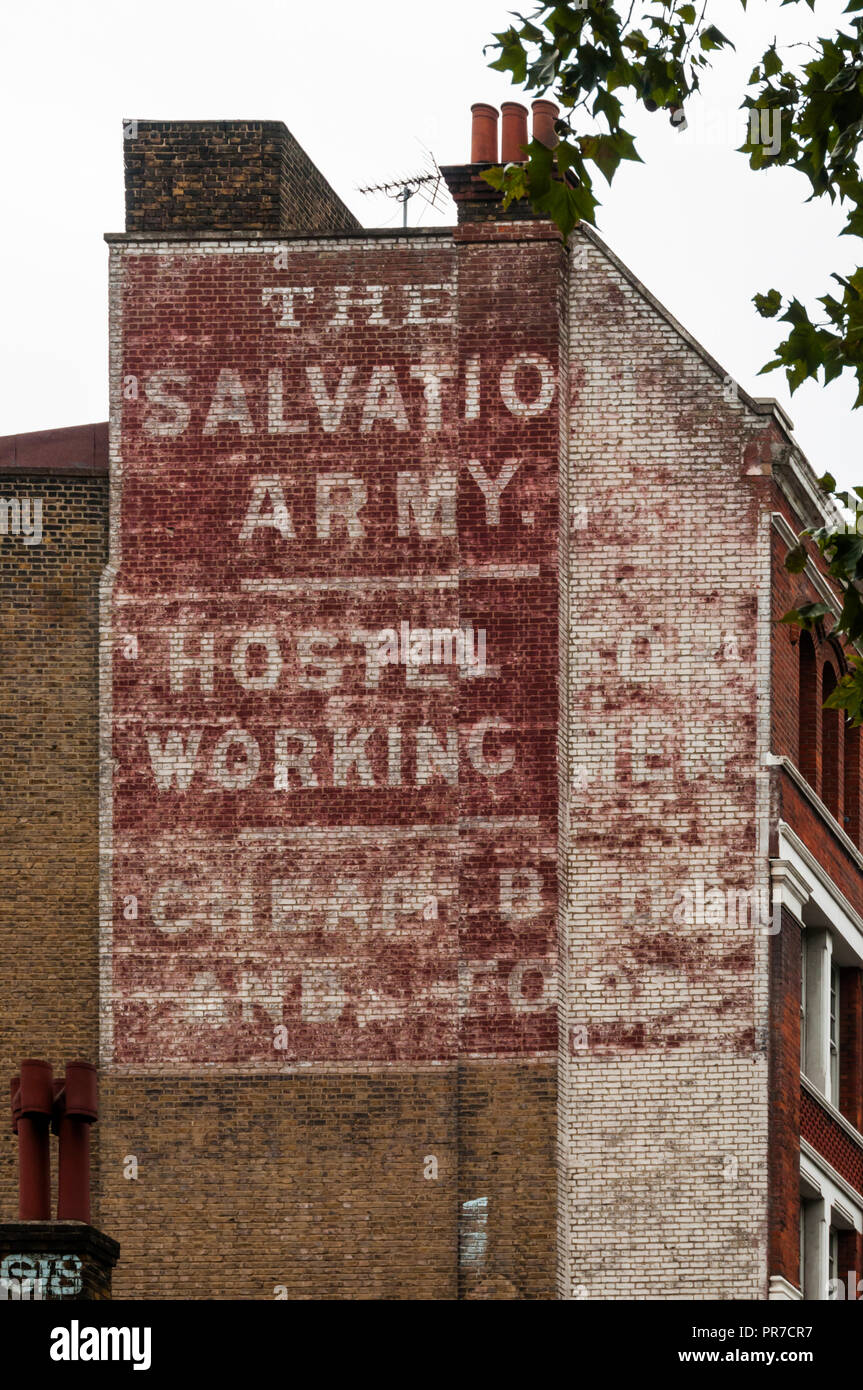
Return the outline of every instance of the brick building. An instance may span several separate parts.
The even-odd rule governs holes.
[[[0,840],[2,1057],[10,1075],[22,1056],[99,1061],[102,1118],[94,1136],[94,1224],[121,1243],[115,1298],[820,1298],[863,1279],[863,920],[859,735],[820,706],[845,667],[826,618],[817,642],[776,620],[806,598],[838,604],[817,553],[799,577],[782,564],[795,533],[826,516],[812,473],[775,402],[749,398],[587,228],[569,240],[517,204],[506,212],[479,173],[498,156],[496,111],[475,108],[472,163],[444,170],[459,213],[454,228],[365,231],[280,124],[136,122],[125,129],[127,229],[110,237],[111,424],[0,439],[4,799]],[[14,1208],[14,1147],[10,1133],[0,1149],[0,1211]],[[518,157],[524,113],[505,106],[503,159]],[[548,131],[548,103],[534,104],[537,133]]]

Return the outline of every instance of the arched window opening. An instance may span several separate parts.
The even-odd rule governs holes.
[[[844,733],[844,827],[848,835],[859,848],[861,842],[860,805],[860,728],[846,723]]]
[[[799,637],[799,726],[798,767],[812,787],[816,790],[817,765],[817,673],[814,643],[810,634],[804,630]]]
[[[840,748],[842,736],[843,716],[841,710],[827,709],[823,708],[823,703],[837,687],[837,677],[833,668],[829,663],[824,666],[822,676],[822,782],[821,799],[832,813],[841,821],[840,788]]]

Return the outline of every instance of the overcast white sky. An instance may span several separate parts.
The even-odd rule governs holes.
[[[504,76],[488,71],[482,49],[495,30],[506,26],[512,0],[329,0],[325,5],[294,0],[141,0],[134,6],[104,0],[0,0],[0,184],[3,200],[0,269],[0,435],[107,418],[107,251],[102,234],[123,229],[122,118],[283,119],[365,226],[397,225],[401,214],[397,204],[360,195],[357,188],[422,166],[428,146],[441,164],[469,159],[470,103],[517,98]],[[778,336],[776,326],[757,317],[750,295],[774,286],[811,303],[829,287],[830,270],[849,270],[863,258],[861,241],[836,236],[843,217],[827,204],[805,204],[807,184],[787,170],[754,175],[734,147],[742,142],[741,94],[745,78],[775,32],[785,41],[799,41],[838,24],[843,2],[818,0],[814,17],[802,4],[780,8],[779,0],[751,0],[744,15],[737,0],[708,0],[708,17],[739,43],[737,54],[720,60],[682,135],[671,129],[664,113],[638,118],[645,166],[623,166],[600,211],[599,232],[640,278],[747,390],[779,398],[795,423],[797,438],[817,472],[830,468],[846,484],[863,483],[863,411],[853,412],[854,382],[842,379],[825,389],[809,383],[790,400],[782,373],[756,376]],[[453,222],[452,206],[438,214],[413,200],[410,223]]]

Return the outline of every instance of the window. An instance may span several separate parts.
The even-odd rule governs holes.
[[[834,959],[834,939],[828,928],[808,926],[804,934],[801,979],[801,1070],[828,1102],[838,1108],[840,1073],[840,966]]]
[[[799,1284],[802,1292],[804,1290],[805,1284],[805,1265],[806,1243],[805,1235],[806,1221],[806,1203],[801,1195],[799,1210]]]
[[[829,1032],[829,1042],[830,1100],[838,1109],[839,1095],[839,1011],[840,1007],[839,986],[839,969],[835,964],[831,964],[830,979]]]
[[[817,674],[815,648],[811,635],[804,631],[799,638],[799,732],[798,765],[800,770],[816,791],[817,754]]]
[[[824,1202],[817,1188],[811,1189],[807,1182],[800,1196],[799,1220],[800,1224],[799,1237],[800,1254],[799,1283],[804,1299],[817,1301],[823,1299],[826,1291],[827,1273],[827,1252],[824,1246]],[[810,1190],[818,1195],[809,1195]]]
[[[861,837],[859,790],[860,750],[860,729],[846,722],[844,730],[844,783],[843,824],[846,832],[855,844],[859,846]]]
[[[799,1223],[799,1262],[798,1283],[804,1299],[820,1301],[844,1297],[844,1277],[847,1273],[843,1238],[860,1231],[863,1226],[863,1209],[858,1202],[849,1199],[848,1192],[839,1188],[830,1173],[815,1157],[801,1156]]]
[[[801,964],[800,1028],[800,1066],[802,1072],[806,1073],[807,1023],[807,990],[806,986],[807,976],[807,955],[806,944],[804,939]]]
[[[828,1260],[828,1291],[831,1282],[839,1279],[838,1242],[838,1230],[831,1226],[829,1233]]]
[[[825,708],[825,703],[836,690],[845,667],[844,658],[838,645],[829,639],[824,640],[817,649],[811,633],[803,631],[798,638],[798,721],[797,766],[809,784],[856,845],[863,843],[863,806],[860,793],[861,733],[849,725],[842,710]]]
[[[842,739],[842,724],[843,718],[841,710],[822,708],[821,714],[822,726],[822,775],[821,798],[833,815],[841,821],[840,790],[840,746]],[[822,705],[838,686],[836,674],[831,664],[825,664],[822,675]]]

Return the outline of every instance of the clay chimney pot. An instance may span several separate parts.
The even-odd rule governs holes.
[[[498,160],[498,127],[499,113],[495,107],[484,103],[477,103],[472,106],[471,163],[481,163],[496,164]]]
[[[501,139],[501,163],[521,163],[525,161],[524,147],[529,143],[528,128],[528,112],[526,107],[516,102],[503,102],[501,108],[502,116]]]
[[[553,102],[543,99],[538,99],[532,103],[533,121],[533,138],[548,148],[553,148],[560,142],[553,126],[559,115],[559,107]]]

